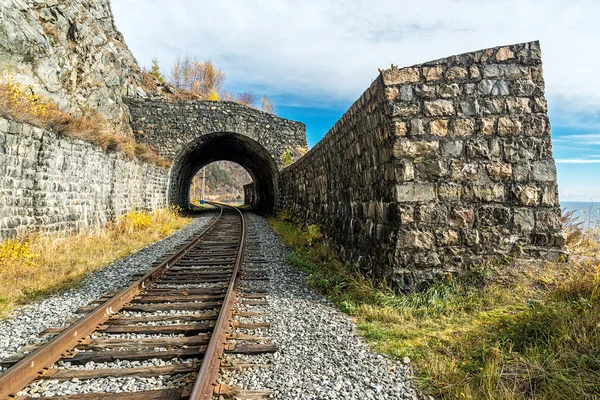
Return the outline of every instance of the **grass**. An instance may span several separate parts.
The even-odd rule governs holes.
[[[377,286],[362,276],[357,268],[341,262],[322,239],[313,239],[310,245],[310,230],[279,219],[270,219],[270,224],[292,250],[287,262],[308,274],[309,283],[330,298],[345,312],[353,316],[361,333],[376,350],[396,358],[408,356],[412,361],[416,381],[423,392],[442,399],[600,399],[600,230],[587,228],[566,218],[565,223],[572,256],[568,263],[501,261],[473,268],[460,277],[433,285],[423,292],[396,297],[385,285]]]
[[[0,82],[0,115],[16,121],[24,122],[45,128],[60,134],[87,141],[99,146],[105,150],[122,152],[130,157],[165,167],[169,167],[170,163],[159,156],[156,150],[146,144],[138,143],[131,137],[122,132],[118,132],[103,118],[90,112],[86,115],[79,117],[75,117],[68,113],[59,109],[57,105],[43,96],[35,94],[31,86],[25,86],[13,80],[11,76],[5,75]]]
[[[128,255],[166,236],[190,222],[190,218],[182,218],[175,210],[163,209],[152,212],[131,212],[119,218],[102,229],[64,236],[36,233],[17,239],[10,239],[0,243],[0,317],[4,318],[17,307],[53,293],[76,286],[91,272],[103,267],[115,260]]]

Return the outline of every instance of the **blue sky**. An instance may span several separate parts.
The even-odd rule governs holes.
[[[306,123],[309,145],[314,145],[362,93],[377,75],[377,68],[385,68],[392,64],[406,66],[455,54],[501,45],[537,40],[541,42],[554,152],[559,176],[559,190],[562,201],[600,201],[600,75],[597,71],[600,60],[597,44],[600,33],[600,1],[522,0],[422,0],[418,2],[399,0],[284,0],[228,0],[192,2],[181,0],[115,0],[111,3],[117,25],[140,65],[149,65],[154,56],[158,57],[162,68],[167,70],[177,56],[185,54],[211,60],[227,74],[227,88],[232,91],[250,90],[260,95],[266,94],[276,102],[278,115]]]

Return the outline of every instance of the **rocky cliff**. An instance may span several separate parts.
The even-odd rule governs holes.
[[[97,112],[115,124],[124,126],[128,130],[128,108],[123,104],[122,95],[134,95],[141,80],[140,70],[134,57],[127,47],[121,34],[116,28],[108,0],[0,0],[0,71],[13,77],[19,82],[31,85],[37,94],[43,94],[57,103],[63,109],[75,115],[92,112]]]

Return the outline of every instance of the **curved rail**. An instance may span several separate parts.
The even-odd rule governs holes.
[[[33,380],[46,369],[59,360],[82,340],[97,329],[97,327],[108,320],[110,316],[117,312],[136,296],[153,282],[163,276],[167,269],[187,254],[212,229],[223,215],[223,207],[218,204],[213,204],[220,208],[220,213],[201,233],[197,235],[182,249],[166,258],[153,268],[141,278],[99,306],[79,321],[70,326],[42,347],[31,353],[0,375],[0,399],[5,399],[15,394]]]
[[[243,213],[237,207],[227,206],[234,209],[240,214],[241,222],[240,245],[233,271],[231,280],[228,287],[226,296],[222,304],[221,309],[207,348],[189,400],[208,400],[212,399],[214,388],[226,342],[226,334],[232,320],[234,302],[235,302],[237,288],[239,283],[239,272],[244,260],[244,256],[246,240],[246,225]],[[220,206],[218,203],[208,203],[213,205]]]

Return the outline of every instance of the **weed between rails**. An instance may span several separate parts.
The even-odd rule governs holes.
[[[136,211],[128,213],[105,227],[94,231],[62,236],[51,234],[34,233],[19,239],[10,239],[0,243],[0,317],[6,317],[9,312],[18,306],[55,292],[77,286],[89,273],[106,265],[117,259],[124,257],[168,235],[190,222],[190,219],[179,216],[176,209],[162,209],[152,212]]]
[[[325,294],[345,312],[353,316],[361,333],[376,350],[397,358],[408,356],[413,360],[416,380],[424,392],[443,399],[549,399],[600,398],[600,254],[594,233],[565,222],[571,246],[585,256],[569,263],[536,262],[527,264],[505,261],[478,267],[453,280],[434,284],[423,292],[397,296],[385,286],[378,286],[363,277],[358,269],[342,262],[321,239],[312,239],[309,243],[310,230],[279,219],[269,219],[270,224],[292,250],[288,260],[291,265],[309,274],[308,281],[315,288]]]

